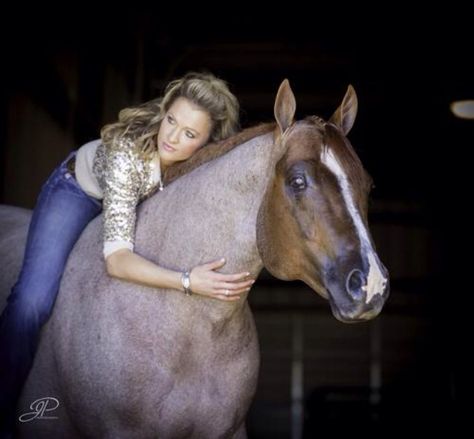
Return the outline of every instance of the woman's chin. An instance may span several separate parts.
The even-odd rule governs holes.
[[[174,151],[172,152],[167,150],[163,148],[159,148],[159,152],[160,158],[162,161],[169,161],[173,162],[176,161],[176,152]]]

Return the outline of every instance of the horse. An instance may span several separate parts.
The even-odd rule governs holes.
[[[20,434],[25,437],[158,438],[246,438],[245,418],[256,389],[259,365],[259,348],[254,320],[245,294],[239,301],[223,302],[194,294],[190,296],[175,290],[153,288],[124,282],[106,275],[101,250],[101,221],[99,216],[87,226],[69,257],[52,316],[43,329],[34,363],[22,393],[18,409]],[[333,315],[342,322],[366,321],[378,316],[389,293],[388,271],[378,258],[368,227],[367,214],[371,180],[347,138],[357,113],[357,95],[351,85],[329,122],[315,115],[295,121],[296,101],[288,80],[283,81],[275,97],[273,122],[252,127],[227,140],[204,147],[186,161],[171,166],[164,175],[165,189],[144,201],[138,209],[135,248],[138,253],[160,265],[181,271],[225,255],[227,261],[221,272],[249,272],[256,277],[264,267],[279,280],[300,280],[329,301]],[[0,253],[1,269],[18,272],[30,213],[5,207],[0,217]],[[14,275],[2,273],[1,291],[4,297],[13,283]],[[32,419],[41,410],[44,419]],[[13,234],[7,231],[8,226],[16,225]]]

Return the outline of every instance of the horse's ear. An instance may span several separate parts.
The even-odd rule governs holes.
[[[286,130],[293,122],[296,109],[296,101],[293,93],[290,86],[288,79],[285,79],[281,84],[277,93],[274,106],[274,115],[280,129],[282,135]]]
[[[354,123],[357,114],[358,104],[357,96],[355,91],[351,84],[347,89],[346,93],[341,104],[338,108],[334,113],[329,121],[340,127],[344,134],[346,136],[351,129]]]

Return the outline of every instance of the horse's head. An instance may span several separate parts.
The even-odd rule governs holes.
[[[349,322],[372,319],[380,312],[389,292],[388,272],[377,256],[367,223],[368,198],[371,181],[346,136],[353,124],[357,113],[357,98],[354,89],[350,85],[342,102],[328,123],[315,115],[301,121],[293,122],[297,102],[286,79],[280,87],[275,102],[275,116],[277,123],[275,134],[275,173],[266,193],[258,215],[257,239],[259,251],[265,266],[275,277],[284,280],[301,280],[324,297],[329,299],[333,313],[340,321]]]

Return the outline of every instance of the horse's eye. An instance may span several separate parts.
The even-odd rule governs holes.
[[[291,187],[295,190],[303,190],[305,189],[307,185],[305,177],[301,175],[299,175],[290,179],[289,183]]]

